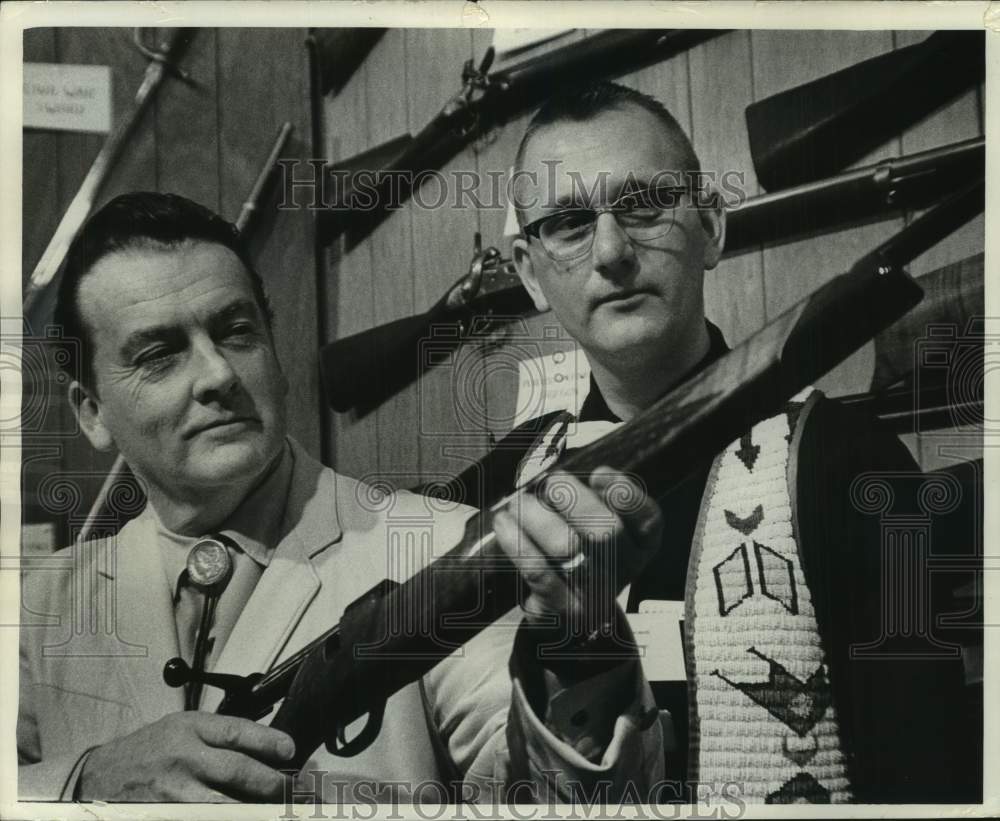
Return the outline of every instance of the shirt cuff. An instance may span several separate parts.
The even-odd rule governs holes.
[[[512,680],[512,697],[507,732],[510,775],[519,779],[515,784],[543,785],[548,800],[562,802],[592,801],[597,789],[611,801],[646,801],[653,786],[664,777],[664,749],[658,713],[649,688],[640,672],[636,676],[635,689],[629,692],[633,702],[627,709],[614,716],[607,743],[594,736],[604,736],[604,728],[593,726],[596,722],[591,717],[579,727],[557,728],[542,721],[529,704],[520,680]],[[571,711],[575,693],[570,693],[552,707],[557,714],[564,707]],[[612,671],[600,679],[606,684],[618,679]]]
[[[542,722],[549,731],[589,761],[600,761],[614,734],[618,717],[628,712],[638,724],[645,724],[645,714],[651,707],[655,718],[655,705],[645,696],[648,689],[643,678],[633,635],[624,614],[617,607],[610,634],[595,642],[563,646],[553,653],[550,648],[555,644],[547,633],[524,623],[519,626],[510,660],[511,676],[534,719]]]

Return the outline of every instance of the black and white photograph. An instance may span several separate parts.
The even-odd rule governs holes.
[[[0,11],[2,154],[0,640],[3,818],[765,818],[797,803],[803,817],[828,817],[840,803],[857,817],[977,817],[997,814],[996,528],[988,505],[993,437],[988,385],[999,355],[995,284],[986,233],[998,44],[986,3],[464,2],[4,3]]]

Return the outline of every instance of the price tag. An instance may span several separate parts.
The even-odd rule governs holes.
[[[109,66],[55,64],[49,63],[25,63],[23,77],[23,127],[79,132],[108,133],[111,127],[111,74]]]
[[[645,676],[649,682],[662,682],[685,681],[686,675],[682,637],[684,614],[684,601],[647,600],[640,603],[639,613],[628,613],[627,617],[638,644]]]

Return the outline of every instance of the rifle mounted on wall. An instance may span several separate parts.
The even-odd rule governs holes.
[[[350,228],[350,242],[355,242],[372,230],[385,215],[385,207],[400,207],[411,195],[412,174],[441,167],[470,142],[544,100],[562,86],[591,79],[618,76],[672,56],[720,34],[722,30],[666,29],[611,29],[536,56],[503,70],[490,73],[494,52],[490,47],[477,67],[471,59],[466,62],[461,73],[462,86],[423,130],[414,135],[406,134],[353,157],[326,165],[327,188],[336,192],[334,208],[318,211],[318,234],[326,244]],[[365,208],[351,208],[363,186]],[[364,173],[364,186],[351,183]]]
[[[298,769],[323,742],[333,753],[352,756],[377,737],[386,699],[423,675],[454,650],[521,602],[522,581],[497,544],[492,525],[492,512],[509,504],[509,498],[471,516],[459,544],[401,584],[385,580],[348,607],[340,623],[266,673],[244,676],[192,672],[180,658],[168,661],[163,678],[173,687],[196,681],[227,691],[219,712],[254,719],[266,717],[278,701],[283,701],[270,725],[289,733],[297,747],[291,766]],[[660,497],[683,479],[689,467],[722,450],[752,425],[780,411],[788,400],[914,306],[922,296],[920,288],[901,268],[983,208],[984,186],[980,181],[924,215],[856,263],[847,273],[836,277],[634,419],[589,446],[564,454],[554,467],[534,479],[522,490],[533,493],[553,469],[587,477],[597,466],[608,465],[638,477],[650,493]],[[367,725],[354,740],[344,743],[344,728],[367,714]],[[399,620],[399,613],[415,613],[415,619]]]
[[[745,111],[751,153],[759,183],[769,191],[823,178],[841,170],[914,124],[957,95],[985,79],[985,33],[981,31],[936,31],[922,42],[883,54],[749,105]]]

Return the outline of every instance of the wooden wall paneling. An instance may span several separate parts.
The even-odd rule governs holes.
[[[64,391],[55,378],[28,366],[43,352],[27,340],[22,357],[22,421],[25,427],[21,437],[22,457],[22,522],[37,522],[50,518],[40,507],[37,497],[37,485],[58,461],[61,450],[59,443],[33,434],[38,427],[58,428],[59,422],[69,423],[72,417],[65,403]],[[27,281],[56,228],[61,214],[59,196],[59,132],[27,128],[23,133],[22,225],[22,283]],[[58,63],[55,28],[37,28],[23,32],[24,62]],[[30,329],[40,336],[44,336],[44,327]],[[66,534],[61,532],[56,539],[65,540]]]
[[[58,30],[59,56],[61,63],[110,65],[112,74],[112,122],[117,123],[131,105],[143,79],[148,60],[135,49],[132,43],[133,28],[75,28]],[[155,190],[157,185],[155,117],[151,106],[133,131],[112,170],[94,208],[98,208],[118,194],[137,189]],[[60,157],[63,186],[61,196],[63,209],[69,204],[107,136],[65,133],[62,137]],[[166,77],[160,91],[169,83],[178,82],[175,78]]]
[[[26,282],[55,231],[61,215],[59,208],[59,132],[39,129],[25,129],[23,137],[22,194],[22,283]],[[24,31],[23,44],[24,63],[54,63],[58,61],[55,28],[35,28]]]
[[[308,158],[311,154],[308,57],[305,30],[292,28],[251,29],[230,28],[218,30],[219,162],[219,197],[222,213],[235,220],[271,149],[281,123],[290,120],[294,129],[283,154],[287,158]],[[290,382],[288,431],[311,453],[319,456],[319,396],[317,354],[318,346],[313,216],[306,207],[277,212],[272,201],[262,202],[250,244],[275,313],[275,337],[277,352]]]
[[[683,51],[679,54],[618,78],[617,82],[653,96],[662,102],[689,134],[691,127],[691,106],[688,59],[689,51]]]
[[[575,346],[551,311],[541,315],[519,319],[499,329],[483,349],[485,374],[484,385],[488,415],[486,422],[488,439],[498,440],[511,430],[517,413],[526,409],[530,410],[541,401],[541,393],[524,398],[518,395],[519,363],[526,359],[573,350]],[[491,203],[493,183],[488,178],[488,172],[503,172],[505,181],[513,163],[517,149],[533,110],[528,110],[515,119],[496,129],[477,145],[477,166],[483,181],[479,190],[480,199],[485,203]],[[510,258],[512,238],[503,236],[508,209],[489,207],[480,211],[480,227],[485,245],[495,244],[504,256]],[[478,60],[492,41],[492,30],[474,31],[475,56]],[[563,37],[559,44],[564,45],[581,40],[593,32],[581,29]]]
[[[512,238],[504,236],[507,214],[506,185],[519,142],[531,113],[527,112],[519,117],[494,129],[479,140],[475,148],[475,165],[480,179],[475,192],[485,207],[478,211],[478,229],[482,235],[484,247],[496,246],[506,258],[510,258]],[[534,335],[527,321],[516,321],[499,329],[489,343],[482,346],[481,353],[483,357],[485,404],[487,410],[486,429],[487,439],[499,440],[511,428],[517,400],[517,363],[524,354],[525,344],[513,341],[519,336],[524,341]],[[473,30],[474,59],[479,61],[493,40],[493,29]],[[491,174],[503,174],[503,192],[496,191]]]
[[[973,88],[933,113],[903,133],[901,143],[903,153],[909,154],[980,136],[983,132],[978,107],[977,90]],[[913,275],[918,276],[961,258],[982,251],[984,242],[984,223],[981,215],[942,241],[913,262],[909,269]],[[922,41],[929,35],[926,31],[900,31],[895,34],[900,48]]]
[[[63,28],[56,30],[58,62],[68,64],[108,65],[111,69],[112,99],[112,124],[117,123],[128,110],[142,81],[148,61],[132,45],[133,29],[121,28]],[[151,106],[130,135],[94,204],[94,211],[119,194],[134,190],[155,190],[157,186],[155,117]],[[101,453],[94,450],[82,434],[57,439],[62,450],[60,470],[73,477],[80,500],[71,511],[61,511],[56,515],[68,524],[67,538],[72,538],[84,519],[115,458],[115,453]],[[78,189],[107,136],[103,134],[66,133],[59,134],[59,194],[58,217],[62,216]],[[51,393],[59,408],[55,416],[61,431],[75,430],[76,425],[64,396],[66,387],[57,379]],[[164,84],[176,81],[172,78],[166,78]],[[52,511],[51,502],[42,502]]]
[[[884,31],[774,31],[754,30],[751,35],[755,98],[762,99],[892,49],[892,33]],[[800,241],[767,246],[763,251],[766,317],[770,320],[833,276],[846,271],[851,264],[901,227],[901,220],[896,218],[820,235]],[[873,364],[873,346],[869,344],[814,384],[832,395],[864,391],[870,382]],[[898,139],[893,141],[859,160],[856,165],[868,164],[882,157],[899,154]]]
[[[52,518],[40,505],[37,496],[38,483],[58,464],[61,447],[58,442],[34,435],[33,431],[40,427],[56,428],[60,423],[67,424],[73,420],[64,398],[65,391],[55,379],[28,366],[42,350],[32,350],[32,343],[27,341],[22,354],[22,420],[24,427],[21,439],[22,522],[39,522]],[[22,283],[27,281],[56,228],[61,214],[59,198],[59,132],[26,128],[23,133],[22,224]],[[55,28],[37,28],[24,31],[24,62],[58,63]],[[57,542],[65,541],[67,533],[58,533]],[[43,336],[44,328],[31,328],[33,332]],[[6,310],[13,313],[13,305]]]
[[[696,46],[688,53],[690,81],[691,137],[705,173],[713,174],[720,191],[729,188],[722,185],[723,175],[738,174],[743,176],[737,184],[747,198],[760,193],[750,152],[744,111],[754,97],[750,31],[736,31]],[[713,270],[706,272],[705,295],[707,316],[720,327],[731,346],[739,343],[765,324],[765,297],[762,250],[757,247],[725,259]]]
[[[518,406],[519,361],[572,348],[552,311],[542,315],[520,318],[499,328],[482,348],[485,373],[484,384],[487,411],[486,428],[487,437],[497,441],[512,429]],[[530,114],[525,114],[495,130],[480,146],[477,156],[477,165],[482,181],[479,192],[480,199],[489,206],[479,211],[480,223],[484,246],[495,245],[505,257],[510,258],[513,237],[503,237],[508,208],[493,208],[491,200],[495,196],[488,172],[502,172],[506,181]],[[499,200],[507,200],[505,192]]]
[[[392,212],[373,232],[368,241],[371,263],[370,276],[373,291],[374,325],[380,325],[427,309],[431,305],[414,305],[414,279],[422,274],[413,267],[413,229],[410,208]],[[389,29],[375,46],[366,61],[367,68],[365,85],[368,108],[368,141],[370,146],[379,145],[407,132],[416,133],[425,123],[410,121],[407,102],[410,79],[407,75],[406,34],[403,29]],[[377,461],[373,461],[367,468],[398,487],[409,487],[419,482],[419,445],[413,422],[418,413],[417,393],[409,388],[391,398],[376,411],[379,435]],[[408,355],[417,357],[420,351],[411,351]]]
[[[913,153],[981,135],[983,131],[977,88],[974,88],[925,118],[903,134],[901,140],[903,153]],[[931,431],[918,434],[919,460],[924,470],[933,470],[953,464],[956,460],[981,458],[983,426],[965,427]],[[980,215],[939,243],[909,265],[910,272],[917,277],[941,266],[982,251],[984,244],[985,217]],[[922,31],[902,31],[896,33],[897,47],[903,47],[924,40],[929,33]]]
[[[327,339],[321,340],[321,344],[371,328],[375,325],[371,247],[367,240],[350,247],[343,236],[330,245],[327,262],[321,268],[326,277],[327,304],[319,307],[325,311]],[[347,159],[371,147],[368,135],[367,63],[362,65],[339,92],[326,98],[324,117],[328,160]],[[352,413],[336,413],[331,410],[327,414],[331,450],[326,456],[327,462],[339,471],[354,476],[364,475],[378,468],[379,438],[377,413],[359,419]]]
[[[163,84],[154,103],[157,141],[156,162],[158,183],[161,190],[187,197],[217,212],[221,210],[219,170],[219,105],[217,75],[217,57],[218,29],[202,28],[195,31],[179,64],[191,75],[192,83],[180,82],[173,78]],[[238,212],[221,212],[226,219],[235,220]]]
[[[428,480],[454,474],[487,451],[484,420],[486,399],[483,389],[482,357],[475,346],[464,345],[457,350],[449,365],[433,368],[411,389],[417,392],[418,411],[416,420],[421,475]],[[443,207],[429,208],[412,201],[407,206],[412,218],[414,286],[414,304],[422,311],[434,304],[467,269],[470,260],[473,237],[479,225],[476,209],[456,207],[451,195]],[[460,88],[462,64],[473,55],[472,32],[462,29],[410,29],[405,32],[408,115],[413,132],[423,127]],[[467,148],[441,168],[450,195],[454,193],[454,172],[475,171],[475,159]],[[431,179],[416,193],[425,205],[433,205],[440,195],[440,182]],[[453,457],[447,452],[455,448],[465,456]]]

